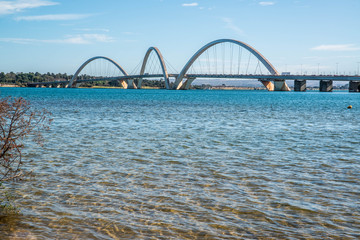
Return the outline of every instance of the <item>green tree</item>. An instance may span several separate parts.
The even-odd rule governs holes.
[[[5,81],[5,77],[6,77],[4,72],[0,72],[0,83],[3,83]]]

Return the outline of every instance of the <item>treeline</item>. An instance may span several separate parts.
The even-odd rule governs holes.
[[[74,75],[68,75],[65,73],[58,73],[56,74],[47,72],[49,73],[42,74],[38,72],[32,73],[34,72],[25,73],[19,72],[21,73],[16,73],[12,72],[8,73],[0,72],[0,85],[16,85],[22,87],[26,87],[28,83],[47,82],[62,81],[67,81],[71,79]],[[120,81],[96,81],[83,83],[80,86],[85,87],[101,86],[108,87],[121,87]],[[144,79],[141,86],[146,87],[165,88],[165,82],[162,80],[148,80]],[[80,79],[90,79],[91,77],[87,75],[82,75],[77,78]]]
[[[56,80],[62,81],[71,79],[72,75],[70,75],[58,73],[57,74],[51,73],[42,74],[37,72],[35,73],[32,72],[28,73],[21,73],[23,72],[17,73],[12,72],[8,73],[0,72],[0,84],[14,84],[20,86],[26,86],[27,83],[41,82],[58,81]]]

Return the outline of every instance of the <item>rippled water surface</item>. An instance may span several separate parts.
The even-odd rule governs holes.
[[[324,93],[314,92],[298,93],[290,92],[242,91],[177,91],[155,90],[87,89],[45,89],[1,88],[1,96],[24,96],[36,107],[43,107],[52,112],[53,123],[49,132],[45,133],[46,142],[43,149],[29,144],[24,157],[28,163],[25,167],[33,170],[35,176],[24,181],[7,184],[17,197],[16,203],[22,213],[18,216],[1,217],[0,222],[0,239],[219,239],[360,239],[360,94],[343,92]],[[347,105],[353,105],[353,109],[347,109]]]

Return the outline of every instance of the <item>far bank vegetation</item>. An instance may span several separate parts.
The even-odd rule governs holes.
[[[37,72],[21,73],[23,72],[17,73],[12,72],[8,73],[0,72],[0,86],[13,86],[26,87],[28,83],[46,82],[63,81],[69,81],[74,75],[68,75],[65,73],[60,73],[54,74],[49,72],[44,74]],[[80,87],[121,87],[120,81],[97,81],[95,82],[82,83]],[[162,80],[150,80],[144,79],[142,83],[142,87],[161,88],[165,88],[165,82]],[[88,79],[91,77],[86,75],[82,75],[77,78],[80,79]]]

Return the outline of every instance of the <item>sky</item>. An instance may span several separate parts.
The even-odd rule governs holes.
[[[189,0],[27,0],[0,0],[0,72],[48,72],[73,74],[84,61],[95,56],[105,56],[113,59],[121,65],[127,72],[131,72],[142,60],[148,48],[152,46],[158,47],[164,57],[179,72],[192,55],[204,45],[214,40],[226,38],[239,40],[252,46],[270,61],[279,72],[332,74],[336,72],[346,74],[358,74],[360,62],[360,0]]]

